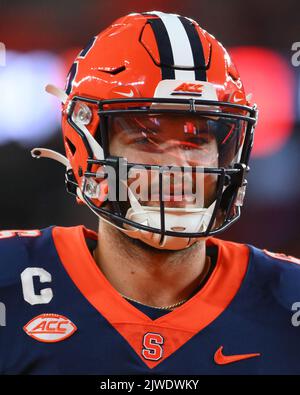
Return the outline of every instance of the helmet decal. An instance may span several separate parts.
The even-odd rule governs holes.
[[[76,76],[78,67],[78,62],[74,62],[71,67],[68,74],[67,78],[65,91],[67,95],[69,95],[71,91],[72,87],[72,84]]]
[[[78,56],[78,57],[82,59],[85,58],[85,57],[90,50],[94,44],[96,40],[96,36],[89,40],[89,41],[85,48],[81,50],[81,51]]]
[[[162,79],[172,79],[199,80],[206,81],[206,68],[203,50],[200,38],[192,21],[184,17],[172,14],[167,14],[159,12],[151,12],[150,15],[156,15],[158,18],[149,19],[148,22],[152,29],[156,39],[160,57],[160,64],[162,71]]]

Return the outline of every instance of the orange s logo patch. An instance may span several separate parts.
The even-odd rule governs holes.
[[[144,335],[143,340],[143,345],[142,354],[145,359],[153,361],[157,361],[162,358],[163,354],[163,348],[164,340],[163,336],[157,333],[153,333],[149,332]]]
[[[34,318],[27,323],[23,328],[26,333],[31,337],[38,341],[50,343],[57,342],[64,340],[71,336],[77,329],[77,328],[69,319],[64,316],[58,314],[54,314],[42,314]]]

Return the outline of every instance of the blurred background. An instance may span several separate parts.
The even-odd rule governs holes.
[[[97,230],[97,218],[86,207],[78,206],[72,197],[66,193],[64,185],[64,170],[62,166],[46,159],[38,161],[31,159],[30,150],[34,147],[43,146],[63,152],[62,138],[60,132],[60,107],[57,101],[44,92],[44,86],[50,82],[64,88],[66,75],[74,57],[89,39],[121,16],[131,12],[158,10],[181,14],[197,20],[201,26],[212,34],[228,48],[239,70],[247,91],[253,93],[253,100],[260,107],[260,117],[251,163],[248,191],[241,219],[220,237],[253,244],[259,247],[300,257],[300,121],[300,68],[292,65],[292,44],[298,41],[300,46],[300,0],[253,0],[249,1],[231,0],[150,0],[91,0],[87,1],[81,0],[0,0],[0,42],[6,46],[6,59],[0,58],[0,229],[42,228],[51,225],[68,226],[82,224]]]

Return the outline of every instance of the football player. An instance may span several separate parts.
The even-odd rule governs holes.
[[[267,374],[300,373],[298,313],[300,298],[300,263],[297,259],[257,249],[252,246],[223,241],[215,237],[239,218],[247,183],[248,166],[258,111],[246,94],[238,72],[225,48],[211,35],[190,18],[154,11],[130,14],[119,19],[89,42],[76,58],[69,72],[65,90],[49,85],[45,90],[58,97],[62,104],[62,129],[66,156],[43,148],[32,149],[32,156],[52,158],[66,166],[66,188],[79,203],[87,205],[100,219],[98,234],[82,226],[68,227],[54,226],[40,230],[14,230],[0,232],[0,300],[5,308],[5,326],[0,327],[0,373],[7,374]]]

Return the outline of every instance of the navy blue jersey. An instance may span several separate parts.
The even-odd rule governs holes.
[[[38,231],[0,231],[0,374],[96,374],[101,375],[118,374],[122,375],[151,374],[173,375],[226,374],[300,374],[300,321],[299,317],[300,299],[300,261],[283,255],[269,253],[250,246],[209,238],[207,244],[217,250],[216,263],[205,284],[194,296],[181,306],[171,311],[155,315],[138,305],[125,300],[111,285],[97,266],[89,248],[89,241],[96,244],[97,234],[81,226],[68,228],[52,227]]]

